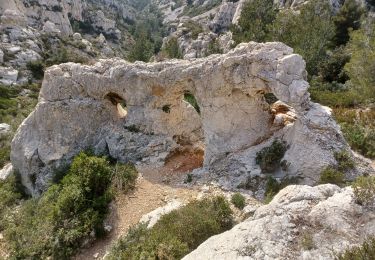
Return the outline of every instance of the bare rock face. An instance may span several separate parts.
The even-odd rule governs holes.
[[[121,161],[141,162],[147,164],[163,163],[169,154],[177,149],[204,143],[204,172],[223,172],[235,176],[252,176],[260,173],[260,168],[255,162],[256,152],[277,138],[286,141],[289,147],[284,158],[288,163],[288,168],[280,171],[283,175],[303,177],[306,182],[314,183],[318,180],[320,171],[329,164],[335,163],[333,153],[338,150],[349,149],[328,109],[310,101],[304,61],[299,55],[293,53],[292,49],[281,43],[251,43],[244,44],[224,55],[213,55],[206,58],[188,61],[178,60],[147,64],[142,62],[131,63],[118,59],[101,60],[92,66],[69,63],[51,67],[46,71],[37,107],[33,113],[21,124],[12,143],[11,157],[14,168],[21,174],[23,183],[31,194],[36,195],[47,187],[56,170],[68,163],[78,152],[89,148],[100,154],[107,154]],[[285,120],[286,124],[275,123],[275,111],[265,100],[265,93],[273,93],[279,101],[292,108],[292,120]],[[200,108],[200,114],[183,99],[186,94],[195,96]]]
[[[335,259],[335,253],[341,252],[351,246],[360,244],[367,238],[375,235],[375,217],[373,212],[355,203],[354,193],[350,187],[341,189],[334,185],[328,184],[314,187],[306,186],[289,186],[279,192],[270,204],[262,206],[255,211],[254,216],[237,225],[232,229],[224,233],[211,237],[190,254],[183,258],[184,260],[245,259]]]

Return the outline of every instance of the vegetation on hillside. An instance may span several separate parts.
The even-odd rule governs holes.
[[[192,251],[208,238],[212,236],[223,232],[231,228],[233,224],[232,212],[227,201],[222,197],[214,197],[192,202],[183,207],[161,217],[159,221],[149,230],[146,224],[141,224],[132,228],[125,237],[121,238],[116,245],[112,248],[109,259],[180,259],[187,254]]]
[[[11,126],[11,130],[9,133],[0,136],[0,170],[10,159],[10,143],[13,136],[18,127],[26,117],[30,114],[32,110],[35,106],[37,102],[37,97],[39,92],[40,86],[36,84],[29,84],[31,85],[19,86],[14,86],[12,87],[0,85],[0,123],[6,123]],[[25,94],[21,95],[22,91]]]
[[[240,18],[238,27],[232,27],[233,37],[236,43],[252,41],[280,41],[292,47],[296,53],[302,55],[306,62],[306,67],[310,84],[311,97],[315,101],[333,108],[336,118],[341,125],[345,137],[353,148],[367,157],[374,158],[375,148],[375,126],[371,121],[374,112],[375,92],[375,23],[374,18],[368,15],[368,11],[355,0],[345,0],[341,8],[335,13],[331,7],[328,0],[313,0],[299,7],[298,11],[289,9],[276,10],[272,0],[262,1],[255,0],[246,3]],[[373,5],[372,1],[367,1],[369,9]]]
[[[0,229],[5,237],[11,257],[18,259],[45,259],[49,258],[58,259],[67,259],[83,244],[85,240],[100,236],[104,234],[103,222],[108,211],[108,206],[113,197],[114,188],[118,190],[127,190],[133,186],[137,175],[135,168],[130,166],[111,165],[107,159],[81,153],[76,156],[70,168],[60,182],[51,185],[41,197],[24,200],[19,200],[20,196],[14,177],[0,183],[1,196],[0,200],[1,214]]]
[[[137,61],[141,61],[148,62],[153,55],[159,53],[160,49],[161,51],[163,37],[166,36],[165,28],[163,24],[163,17],[160,11],[156,5],[152,4],[147,4],[142,9],[142,14],[137,21],[133,24],[129,25],[128,29],[131,35],[134,40],[131,45],[127,59],[132,62]]]

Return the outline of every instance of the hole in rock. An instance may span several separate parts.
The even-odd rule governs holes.
[[[200,113],[200,107],[194,95],[192,94],[188,91],[187,90],[184,94],[184,101],[188,102],[191,106],[193,106],[196,111],[197,111],[199,115]]]
[[[164,105],[162,108],[163,112],[168,113],[170,113],[171,109],[171,105]]]
[[[277,98],[273,93],[266,93],[262,96],[264,96],[266,102],[270,105],[271,105],[279,100]]]
[[[115,93],[110,92],[104,97],[107,99],[116,107],[118,115],[120,118],[124,118],[127,116],[127,112],[128,113],[126,108],[127,108],[126,102],[122,97]]]

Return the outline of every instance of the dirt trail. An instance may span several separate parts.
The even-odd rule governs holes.
[[[185,202],[191,201],[197,197],[198,193],[197,189],[189,189],[182,186],[183,182],[186,177],[186,172],[198,167],[201,163],[201,158],[193,154],[175,155],[168,161],[164,167],[157,168],[155,167],[139,167],[140,177],[138,178],[135,190],[128,194],[120,194],[112,204],[109,218],[107,222],[113,229],[105,238],[96,240],[89,248],[82,249],[80,253],[76,255],[74,259],[79,260],[102,259],[105,254],[118,239],[120,237],[126,234],[129,228],[138,223],[141,217],[157,208],[167,204],[171,199],[178,199]]]

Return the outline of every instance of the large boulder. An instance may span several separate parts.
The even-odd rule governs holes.
[[[289,186],[279,192],[270,204],[261,207],[256,210],[253,216],[226,232],[212,237],[199,246],[196,250],[183,258],[183,260],[246,259],[328,259],[335,259],[336,254],[352,246],[361,244],[368,237],[375,236],[375,216],[372,211],[366,209],[356,203],[352,189],[348,187],[342,189],[334,185],[329,184],[314,187],[306,186]]]
[[[350,150],[328,109],[310,101],[308,90],[309,85],[306,81],[305,62],[292,49],[281,43],[253,43],[243,44],[226,54],[188,61],[184,60],[174,60],[158,63],[137,62],[132,64],[120,59],[101,60],[93,65],[85,65],[69,63],[51,67],[46,71],[38,103],[33,113],[22,123],[12,142],[11,160],[15,168],[21,175],[23,183],[31,194],[36,195],[46,187],[58,168],[70,162],[78,152],[90,148],[97,153],[105,153],[121,161],[141,162],[148,164],[162,163],[169,153],[181,148],[201,143],[205,143],[204,160],[204,170],[216,172],[221,170],[230,175],[245,175],[260,172],[260,167],[255,162],[256,152],[277,138],[286,141],[289,148],[284,156],[290,166],[282,173],[289,176],[299,176],[312,184],[318,180],[320,171],[328,165],[335,163],[334,151]],[[282,126],[274,124],[274,113],[263,95],[272,92],[280,101],[293,108],[294,121]],[[187,95],[194,96],[200,108],[200,114],[183,99]],[[126,105],[126,114],[120,107]]]

